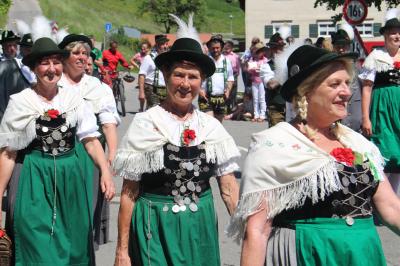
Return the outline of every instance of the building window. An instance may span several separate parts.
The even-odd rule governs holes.
[[[336,32],[336,26],[329,21],[325,21],[327,22],[318,22],[318,37],[330,37],[330,34]]]
[[[374,32],[373,23],[371,22],[367,22],[360,25],[357,25],[356,27],[358,31],[362,38],[363,37],[374,37]]]

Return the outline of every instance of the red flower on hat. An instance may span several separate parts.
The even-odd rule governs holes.
[[[49,109],[51,110],[47,110],[45,113],[45,115],[51,118],[52,119],[54,119],[58,117],[60,113],[59,112],[58,110],[54,109]]]
[[[395,69],[399,70],[400,68],[400,61],[396,61],[396,63],[395,61],[393,65]]]
[[[331,155],[339,162],[345,163],[348,166],[354,166],[355,156],[353,152],[352,149],[348,148],[335,148],[330,152],[330,156]]]
[[[183,144],[187,146],[196,138],[196,134],[194,130],[187,128],[183,131],[182,136],[182,140]]]

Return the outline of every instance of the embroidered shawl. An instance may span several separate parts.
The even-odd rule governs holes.
[[[162,113],[158,112],[156,106],[143,113],[139,113],[135,115],[134,119],[122,140],[113,163],[113,168],[117,176],[127,179],[138,181],[142,173],[149,173],[156,172],[164,168],[164,158],[163,145],[169,142],[173,142],[169,135],[165,124],[165,120]],[[205,142],[206,156],[207,162],[215,163],[219,165],[227,162],[232,159],[238,158],[240,154],[233,139],[224,128],[221,123],[214,118],[206,114],[195,109],[200,122],[199,132],[195,133],[200,142]]]
[[[12,95],[0,125],[0,148],[8,147],[12,150],[20,150],[28,146],[36,136],[36,119],[42,115],[48,110],[46,108],[42,103],[36,92],[29,88],[27,88],[19,93]],[[76,93],[67,89],[59,88],[58,94],[62,101],[60,101],[61,106],[59,112],[62,113],[66,113],[66,123],[71,126],[75,126],[77,122],[77,110],[83,106],[83,99]]]
[[[394,65],[393,59],[387,52],[374,49],[368,56],[365,61],[362,67],[368,70],[373,70],[379,72],[385,72],[391,69],[393,69],[393,63]]]
[[[240,197],[240,201],[227,229],[227,235],[236,237],[239,242],[243,236],[247,219],[251,215],[261,210],[260,206],[265,202],[267,207],[267,214],[270,219],[284,210],[302,206],[307,198],[311,199],[313,204],[323,199],[329,194],[342,188],[337,172],[335,159],[323,150],[318,147],[309,139],[291,125],[285,122],[281,122],[275,126],[252,136],[252,142],[243,168]],[[384,161],[377,147],[362,136],[349,128],[339,124],[343,129],[344,133],[340,139],[341,143],[369,159],[372,171],[376,179],[383,180],[383,171]]]

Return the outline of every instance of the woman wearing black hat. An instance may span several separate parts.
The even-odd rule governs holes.
[[[288,57],[287,68],[290,77],[282,86],[281,92],[284,99],[293,103],[298,115],[291,123],[282,122],[271,128],[253,135],[252,142],[243,170],[240,201],[227,232],[243,241],[241,261],[241,265],[264,265],[266,259],[268,265],[385,265],[385,260],[379,238],[372,219],[372,206],[375,206],[383,219],[393,231],[400,235],[400,201],[393,192],[388,182],[382,182],[385,178],[383,171],[384,160],[376,146],[359,134],[338,122],[347,115],[347,103],[351,95],[349,85],[352,74],[352,59],[357,55],[353,53],[339,55],[322,49],[306,45],[298,48]]]
[[[101,125],[101,130],[102,136],[100,139],[104,148],[107,143],[108,153],[107,159],[110,166],[115,156],[117,145],[117,125],[121,122],[116,107],[114,98],[111,89],[107,89],[101,81],[97,78],[86,74],[85,70],[92,47],[92,43],[90,39],[84,35],[71,34],[66,36],[58,46],[62,49],[69,51],[70,55],[68,59],[63,62],[63,74],[58,84],[63,87],[73,90],[79,93],[84,100],[89,103],[98,120],[98,124]],[[109,204],[104,198],[103,194],[99,190],[100,175],[81,145],[78,145],[77,150],[82,153],[82,166],[85,168],[87,176],[93,176],[93,178],[87,178],[88,183],[88,187],[94,187],[88,191],[89,197],[93,202],[95,241],[96,246],[109,242]]]
[[[197,34],[193,35],[193,28],[177,18],[179,23],[178,38],[169,51],[156,57],[155,62],[164,74],[167,87],[167,98],[161,105],[152,108],[143,113],[138,113],[122,141],[113,165],[117,175],[124,178],[119,215],[119,231],[115,265],[220,265],[218,234],[212,195],[209,182],[211,176],[217,175],[222,197],[230,214],[236,206],[238,187],[233,172],[239,168],[234,160],[240,155],[232,138],[217,120],[195,109],[192,102],[198,94],[203,80],[213,74],[215,70],[214,62],[207,56],[203,54]]]
[[[10,207],[7,216],[7,228],[13,238],[15,265],[94,265],[94,260],[91,233],[91,219],[85,183],[86,176],[81,171],[80,158],[76,151],[76,138],[83,142],[86,149],[92,159],[102,170],[103,191],[107,199],[111,199],[115,192],[111,176],[104,153],[98,140],[96,120],[90,108],[76,92],[56,85],[62,74],[62,63],[70,54],[60,49],[50,38],[40,38],[33,45],[32,53],[23,58],[23,63],[31,68],[37,78],[37,84],[12,96],[0,126],[0,201],[8,183],[10,181],[8,194]]]
[[[363,69],[359,77],[363,80],[362,99],[362,127],[365,135],[370,138],[378,147],[383,156],[388,160],[384,170],[388,174],[388,178],[395,192],[400,193],[400,141],[399,137],[400,127],[400,36],[400,22],[398,18],[398,10],[393,9],[388,11],[386,24],[380,29],[380,33],[384,36],[386,51],[374,50],[366,59],[363,65]]]

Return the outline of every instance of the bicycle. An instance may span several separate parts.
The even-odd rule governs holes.
[[[115,100],[118,113],[125,118],[126,114],[125,101],[126,101],[125,92],[125,87],[123,81],[123,80],[129,83],[133,82],[136,78],[128,73],[122,74],[118,73],[118,76],[113,80],[113,84],[112,88]]]

